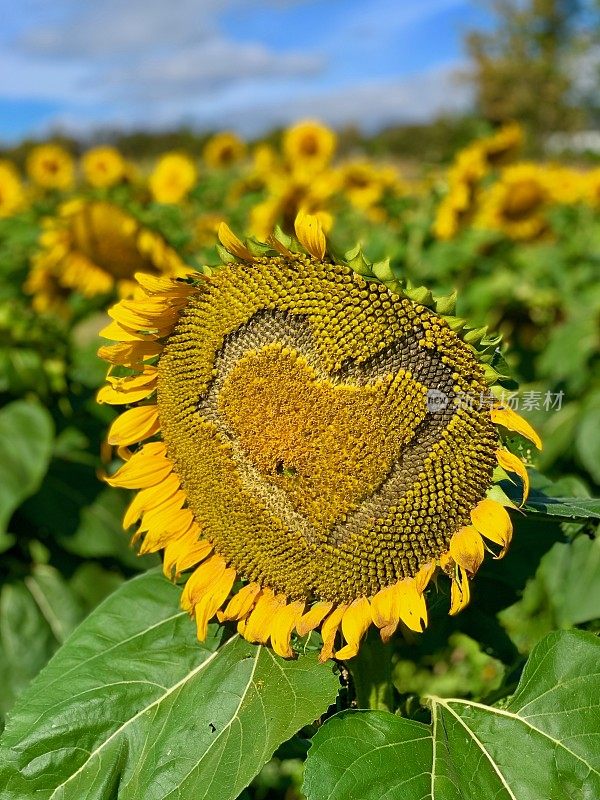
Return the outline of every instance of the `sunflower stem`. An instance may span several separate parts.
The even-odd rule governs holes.
[[[392,671],[392,647],[383,644],[377,632],[371,630],[361,645],[358,655],[346,662],[346,666],[350,673],[355,691],[357,707],[363,709],[394,711],[393,696]]]

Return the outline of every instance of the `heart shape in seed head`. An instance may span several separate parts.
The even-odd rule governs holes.
[[[426,388],[402,370],[363,384],[339,382],[318,373],[303,356],[293,349],[275,343],[246,353],[237,362],[223,382],[218,399],[219,410],[246,457],[267,481],[285,491],[293,508],[318,529],[327,529],[379,489],[405,446],[426,414]]]

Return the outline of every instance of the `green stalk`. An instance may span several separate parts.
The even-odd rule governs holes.
[[[361,645],[358,655],[345,663],[351,676],[355,692],[357,706],[361,709],[384,710],[394,712],[392,674],[392,648],[388,645],[384,645],[376,631],[371,630]]]

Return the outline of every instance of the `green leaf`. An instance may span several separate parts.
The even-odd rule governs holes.
[[[207,642],[198,644],[193,623],[178,608],[180,590],[154,571],[127,582],[90,615],[26,691],[12,713],[1,741],[0,795],[7,800],[30,797],[40,800],[92,800],[118,797],[122,800],[162,800],[187,797],[221,800],[236,798],[282,742],[323,713],[336,697],[339,685],[330,665],[320,665],[313,653],[294,660],[281,660],[268,649],[251,645],[235,635],[223,644],[224,629],[211,624]]]
[[[14,581],[4,585],[0,594],[0,670],[5,678],[0,684],[0,712],[5,713],[30,681],[47,662],[50,657],[83,616],[82,605],[58,571],[47,565],[36,565],[31,574],[22,581]]]
[[[591,634],[576,631],[552,633],[533,650],[515,694],[504,707],[491,706],[460,699],[428,698],[432,716],[431,726],[393,716],[385,712],[346,712],[329,720],[314,737],[306,765],[304,790],[309,800],[400,800],[480,800],[487,797],[497,800],[592,800],[600,795],[600,641]]]
[[[570,519],[600,519],[600,499],[594,498],[578,498],[548,497],[540,493],[532,492],[524,506],[524,510],[545,515],[565,518]]]
[[[332,717],[313,737],[306,764],[303,791],[309,800],[383,800],[407,800],[428,798],[431,784],[432,742],[429,726],[382,711],[346,711]]]
[[[2,455],[0,462],[0,532],[4,532],[14,511],[24,499],[36,491],[46,471],[50,459],[53,433],[53,424],[49,413],[43,407],[24,401],[15,401],[0,411],[0,451]]]

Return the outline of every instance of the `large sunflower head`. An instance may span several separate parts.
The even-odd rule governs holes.
[[[239,161],[245,156],[246,150],[246,145],[234,132],[224,131],[210,138],[205,145],[202,153],[204,162],[211,168],[223,168],[228,167]]]
[[[127,165],[122,155],[114,146],[99,146],[89,150],[82,156],[81,165],[87,182],[93,187],[102,188],[110,187],[122,181],[125,177],[127,170]]]
[[[40,251],[35,255],[25,288],[34,298],[34,307],[41,311],[60,305],[72,290],[90,298],[117,290],[122,295],[131,292],[135,287],[134,275],[138,272],[176,275],[183,265],[178,255],[157,232],[144,227],[135,217],[114,204],[102,201],[86,201],[78,199],[62,205],[57,216],[46,220],[40,240]]]
[[[25,203],[25,191],[19,174],[13,164],[7,160],[0,160],[0,218],[9,217],[21,210]]]
[[[176,204],[182,202],[197,182],[198,176],[196,165],[188,156],[175,152],[162,155],[149,178],[149,186],[153,199],[159,203],[170,204]]]
[[[73,186],[75,174],[75,166],[73,158],[67,150],[60,145],[50,144],[44,144],[33,148],[28,156],[26,164],[27,173],[34,184],[44,189],[67,190]]]
[[[408,289],[397,281],[387,262],[370,265],[357,248],[340,264],[327,258],[325,236],[316,218],[301,215],[296,226],[299,242],[281,235],[266,246],[240,242],[225,225],[220,228],[224,266],[206,277],[191,273],[184,281],[140,277],[144,299],[120,302],[109,312],[114,321],[103,334],[117,342],[99,351],[111,365],[106,386],[100,391],[98,401],[131,406],[112,424],[107,441],[118,448],[126,463],[107,480],[111,485],[139,490],[124,517],[125,528],[136,524],[142,552],[164,550],[164,572],[171,577],[192,569],[182,594],[182,606],[195,616],[199,639],[205,638],[209,619],[234,620],[246,640],[270,644],[282,657],[294,655],[289,638],[320,627],[323,639],[321,658],[352,658],[371,623],[389,640],[399,626],[421,632],[427,623],[426,589],[436,571],[451,577],[451,614],[469,601],[469,581],[489,548],[501,557],[511,540],[512,524],[504,506],[490,497],[500,466],[527,479],[522,461],[502,446],[498,424],[540,442],[526,422],[496,401],[489,387],[494,375],[485,352],[493,341],[451,316],[452,298],[435,301],[425,289]]]

